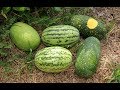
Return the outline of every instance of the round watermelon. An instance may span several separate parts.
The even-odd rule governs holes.
[[[29,51],[31,48],[33,50],[37,48],[40,43],[40,37],[36,30],[32,27],[25,23],[21,22],[18,22],[14,24],[13,25],[10,29],[10,36],[15,45],[20,49],[22,49],[24,51]]]
[[[52,46],[54,47],[47,47],[40,50],[36,53],[35,58],[35,63],[36,67],[42,71],[52,73],[58,73],[66,70],[72,63],[72,56],[71,52],[67,49],[62,47],[56,46]]]

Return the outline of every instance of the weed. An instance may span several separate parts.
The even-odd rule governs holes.
[[[12,68],[10,68],[10,63],[9,63],[5,61],[1,61],[0,59],[0,68],[1,66],[4,70],[4,73],[7,73],[12,72]]]
[[[111,32],[113,28],[116,24],[115,20],[110,21],[109,24],[108,22],[106,26],[107,32]]]
[[[5,57],[9,54],[8,53],[7,49],[9,49],[13,46],[10,44],[9,44],[1,42],[0,45],[0,55],[1,57]]]
[[[107,82],[110,83],[120,83],[120,69],[114,69],[112,74],[110,78]]]
[[[108,83],[120,83],[120,64],[115,62],[112,62],[111,64],[111,68],[110,66],[112,72],[111,75],[106,78],[106,79]]]

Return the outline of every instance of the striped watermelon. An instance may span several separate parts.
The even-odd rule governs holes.
[[[73,46],[73,45],[79,41],[80,35],[78,29],[72,26],[68,25],[57,25],[55,26],[51,26],[45,29],[42,34],[42,38],[41,36],[43,43],[47,46],[60,46],[68,48]]]
[[[36,67],[42,71],[46,72],[57,73],[61,72],[67,69],[72,63],[72,56],[71,52],[67,49],[59,46],[52,46],[54,47],[49,47],[43,48],[43,49],[38,51],[35,56],[35,63]]]

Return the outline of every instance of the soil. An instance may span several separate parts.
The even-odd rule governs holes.
[[[90,78],[89,79],[85,79],[76,75],[74,72],[74,65],[73,65],[68,69],[65,71],[58,74],[54,74],[46,73],[41,71],[36,68],[35,69],[33,72],[30,72],[30,71],[26,69],[22,71],[22,74],[19,73],[9,73],[6,78],[0,77],[0,82],[4,82],[6,83],[10,82],[15,83],[107,83],[107,79],[112,75],[112,67],[114,64],[112,63],[120,63],[120,7],[95,7],[90,9],[94,10],[93,11],[92,15],[93,15],[98,18],[103,17],[107,23],[112,20],[115,20],[116,23],[113,29],[109,32],[107,37],[105,40],[101,40],[101,56],[99,62],[100,62],[97,69],[96,73]],[[12,55],[16,52],[19,53],[23,58],[26,54],[25,53],[19,50],[14,46],[11,52],[14,52],[10,54]],[[11,67],[15,68],[20,68],[22,60],[17,61],[16,59],[15,62],[14,66]],[[73,55],[73,60],[75,60],[76,53],[75,53],[72,48],[71,51]],[[42,43],[38,49],[44,48],[45,47]],[[2,68],[0,68],[0,73],[2,73]],[[2,75],[0,75],[0,76],[4,76]],[[17,70],[15,71],[17,72]]]

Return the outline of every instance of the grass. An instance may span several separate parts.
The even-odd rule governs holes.
[[[108,83],[120,83],[120,63],[115,62],[111,62],[111,71],[112,71],[111,75],[106,77],[105,79],[106,79]]]
[[[27,23],[32,26],[36,28],[36,26],[38,26],[42,29],[41,30],[37,29],[38,32],[42,32],[45,28],[51,26],[51,25],[66,24],[70,25],[70,19],[72,15],[78,14],[89,15],[95,18],[97,18],[94,14],[91,8],[92,7],[44,7],[42,8],[37,7],[31,8],[27,11],[21,13],[13,10],[9,10],[11,11],[5,13],[5,15],[2,14],[0,17],[1,19],[2,17],[2,22],[0,25],[0,62],[0,67],[2,68],[2,72],[1,77],[3,78],[3,82],[7,82],[6,81],[11,79],[11,78],[19,78],[19,80],[21,76],[25,74],[25,70],[28,73],[33,74],[33,76],[36,69],[36,68],[34,65],[34,56],[36,52],[37,51],[25,52],[24,52],[20,50],[12,43],[10,38],[9,35],[9,30],[13,23],[20,21]],[[75,54],[78,48],[79,44],[79,43],[74,47],[69,50],[73,53],[74,57],[73,57],[75,61],[76,55],[77,54]],[[110,26],[106,28],[109,30],[111,30],[116,24],[114,20],[110,22],[109,22],[107,26]],[[109,76],[109,80],[112,80],[112,73],[110,78]],[[41,75],[41,76],[45,73],[39,72]],[[10,77],[10,73],[13,73],[13,76],[11,75]],[[48,74],[48,78],[53,76],[49,76]],[[108,76],[104,78],[108,79]],[[101,20],[104,20],[104,18],[102,19],[101,17]],[[43,48],[41,44],[40,49],[41,47]],[[7,19],[5,18],[3,17],[7,17]],[[69,77],[71,73],[68,75]],[[15,73],[16,75],[16,77],[14,75]],[[73,70],[75,69],[70,69]],[[38,72],[37,70],[36,73]],[[69,71],[71,72],[73,71]],[[66,73],[65,75],[67,75]],[[114,70],[113,71],[114,73]]]

